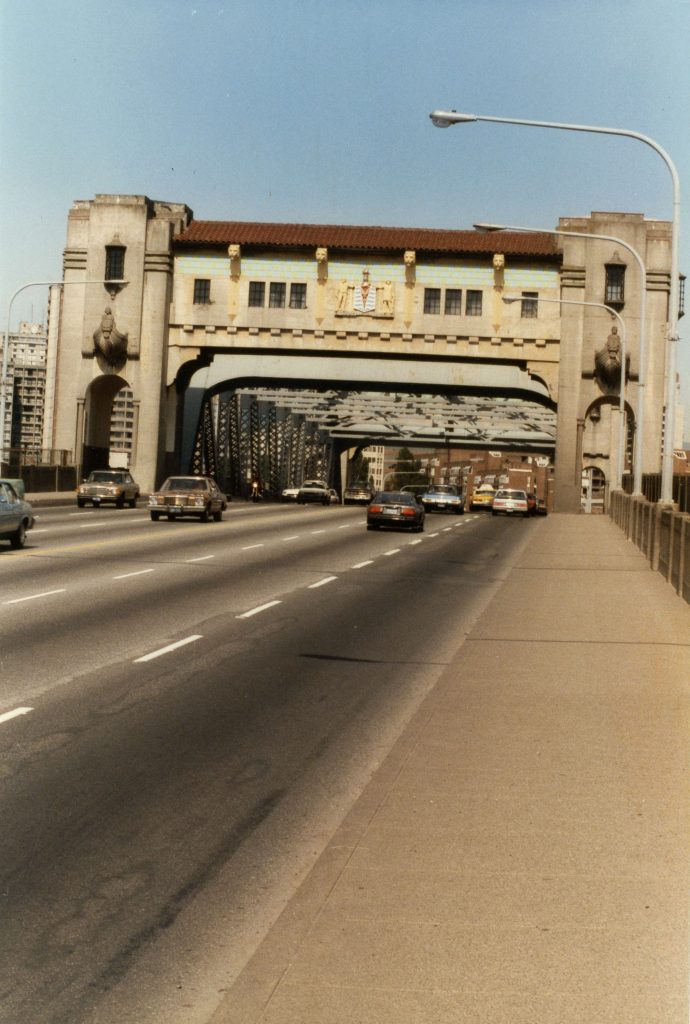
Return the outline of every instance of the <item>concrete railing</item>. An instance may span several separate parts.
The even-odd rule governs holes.
[[[625,532],[627,536],[643,553],[654,570],[660,572],[682,598],[690,603],[690,514],[678,512],[676,508],[650,502],[642,497],[633,497],[617,490],[610,495],[609,514],[614,522]]]

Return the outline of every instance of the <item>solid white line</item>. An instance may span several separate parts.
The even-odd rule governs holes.
[[[147,655],[141,657],[134,660],[135,663],[147,662],[195,641],[202,638],[202,635],[191,635],[191,636],[162,648]]]
[[[247,546],[240,548],[244,551],[262,547],[264,546],[263,542]]]
[[[275,600],[254,608],[240,615],[237,615],[236,618],[243,619],[251,617],[261,612],[281,603],[281,600]]]
[[[373,564],[373,560],[367,560],[356,564],[351,567],[354,569],[358,569]]]
[[[155,570],[150,568],[148,569],[141,570],[119,575],[112,577],[112,579],[116,580],[120,579],[124,579],[144,574],[152,573]]]
[[[393,549],[383,553],[384,558],[385,557],[390,556],[396,553],[400,553],[400,549]]]
[[[321,580],[308,586],[308,589],[314,589],[322,586],[337,579],[337,576],[330,576],[324,578]]]
[[[3,604],[8,605],[25,602],[43,597],[66,592],[66,588],[59,589],[32,595],[26,597],[14,599],[8,601],[4,601]]]
[[[204,556],[201,556],[186,560],[184,560],[188,563],[192,563],[212,559],[216,556],[214,555],[208,555]]]
[[[25,715],[34,709],[30,707],[21,707],[14,710],[0,715],[0,724],[19,716]]]

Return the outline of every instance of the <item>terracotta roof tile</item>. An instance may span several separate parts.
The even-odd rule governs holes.
[[[174,240],[177,247],[209,247],[233,244],[290,248],[325,246],[343,250],[403,251],[409,249],[419,252],[458,254],[489,254],[497,252],[550,259],[560,259],[556,236],[550,233],[507,232],[484,234],[474,230],[456,230],[344,225],[320,225],[306,224],[195,220]]]

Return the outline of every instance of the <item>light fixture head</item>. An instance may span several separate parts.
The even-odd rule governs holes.
[[[489,223],[475,223],[473,225],[474,229],[481,233],[491,233],[505,230],[505,226],[501,225]]]
[[[435,110],[429,116],[434,126],[440,128],[447,128],[454,124],[475,121],[478,119],[475,115],[460,113],[453,110],[449,111]]]

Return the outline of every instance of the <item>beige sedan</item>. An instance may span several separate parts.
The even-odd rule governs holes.
[[[77,507],[83,507],[89,502],[95,507],[108,503],[112,503],[121,508],[126,503],[132,508],[136,507],[136,503],[140,493],[140,487],[134,480],[129,472],[124,470],[94,470],[88,476],[77,488]]]
[[[170,521],[182,516],[194,516],[205,522],[211,520],[220,521],[227,504],[226,496],[222,493],[213,479],[206,476],[172,476],[165,480],[160,489],[150,495],[148,504],[151,520],[158,521],[164,514]]]

